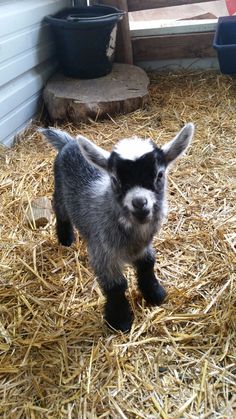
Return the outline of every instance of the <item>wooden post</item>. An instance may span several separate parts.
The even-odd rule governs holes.
[[[90,4],[103,4],[115,7],[126,12],[121,22],[118,23],[117,41],[116,54],[115,61],[124,63],[129,64],[133,64],[133,55],[131,39],[130,32],[128,15],[128,11],[127,0],[90,0]]]
[[[87,0],[73,0],[73,5],[76,7],[86,7],[87,5]]]

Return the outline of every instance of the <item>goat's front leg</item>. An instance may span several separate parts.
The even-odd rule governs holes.
[[[106,297],[105,310],[105,319],[109,326],[117,330],[124,332],[130,331],[132,324],[133,320],[133,316],[130,305],[126,297],[125,292],[127,288],[127,282],[124,277],[122,283],[117,283],[112,285],[112,287],[108,287],[106,286],[102,288]]]
[[[104,313],[105,319],[109,326],[110,326],[114,329],[119,330],[123,332],[128,332],[131,328],[133,320],[133,314],[129,303],[126,297],[125,292],[127,288],[127,279],[123,276],[121,268],[119,266],[111,264],[104,258],[99,257],[100,261],[98,264],[97,254],[90,255],[91,257],[91,262],[99,284],[106,298]]]
[[[109,248],[104,248],[104,245],[98,245],[95,241],[88,246],[91,265],[97,278],[100,288],[101,288],[106,299],[104,310],[104,316],[106,321],[113,329],[120,330],[123,332],[128,332],[131,328],[133,320],[133,314],[129,303],[124,292],[127,290],[127,281],[122,272],[123,266],[119,264],[116,252],[113,253]]]
[[[137,272],[137,276],[138,284],[140,290],[145,300],[149,303],[153,305],[161,305],[165,299],[167,295],[166,291],[158,281],[155,275],[154,270],[155,258],[155,254],[154,250],[150,247],[145,249],[143,256],[136,260],[134,264],[136,268]]]

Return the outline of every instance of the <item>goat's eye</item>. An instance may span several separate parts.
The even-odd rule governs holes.
[[[112,178],[111,176],[112,182],[114,186],[114,187],[119,188],[120,188],[120,183],[115,176],[112,176]]]
[[[163,178],[164,172],[163,171],[159,171],[159,173],[157,175],[157,180],[161,180],[159,179]]]

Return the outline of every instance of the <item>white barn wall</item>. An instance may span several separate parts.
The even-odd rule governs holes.
[[[6,1],[0,0],[0,143],[9,146],[13,143],[15,135],[34,117],[38,110],[40,102],[42,89],[50,75],[56,70],[55,51],[49,28],[43,21],[44,16],[55,13],[59,10],[72,4],[70,0],[12,0]]]

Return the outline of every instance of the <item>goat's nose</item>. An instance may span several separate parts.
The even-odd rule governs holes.
[[[132,203],[133,207],[137,210],[142,210],[146,207],[147,203],[147,199],[143,197],[137,197],[132,199]]]

